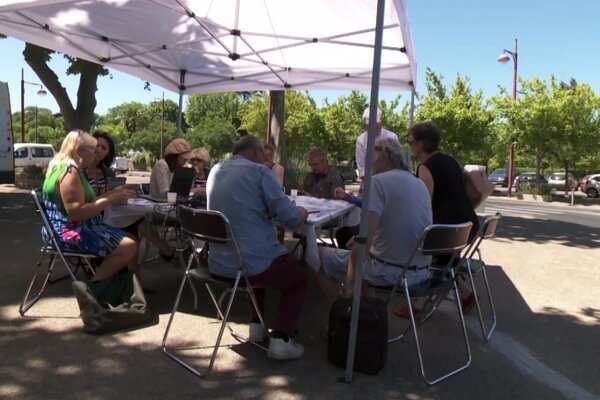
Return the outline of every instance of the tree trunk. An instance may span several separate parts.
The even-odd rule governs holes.
[[[54,97],[58,105],[64,120],[66,130],[80,129],[89,131],[94,122],[94,111],[97,104],[95,93],[97,90],[97,77],[103,73],[103,68],[101,65],[79,59],[75,61],[78,65],[77,69],[80,74],[79,86],[77,94],[77,107],[74,108],[65,88],[61,84],[58,77],[47,64],[50,59],[49,50],[43,48],[26,42],[25,50],[23,52],[26,63],[31,67],[43,84]]]
[[[541,182],[539,182],[539,178],[541,170],[542,155],[539,149],[540,148],[536,148],[535,164],[536,168],[536,178],[535,176],[536,187],[540,187]]]
[[[274,157],[275,161],[286,167],[285,138],[284,126],[285,112],[285,91],[269,91],[270,98],[271,116],[269,121],[271,129],[271,140],[276,150]]]

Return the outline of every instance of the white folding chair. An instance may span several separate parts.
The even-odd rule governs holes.
[[[182,232],[188,237],[192,250],[165,332],[162,344],[163,352],[179,364],[197,376],[204,377],[209,374],[212,370],[225,327],[228,327],[233,337],[242,342],[249,342],[248,338],[232,329],[227,323],[230,312],[236,293],[245,291],[249,296],[264,329],[267,329],[261,312],[259,308],[251,285],[245,272],[245,268],[238,245],[229,222],[221,212],[190,208],[186,206],[178,206]],[[208,366],[205,371],[201,371],[187,363],[167,349],[167,343],[168,335],[175,315],[178,309],[183,289],[189,278],[204,284],[217,311],[221,324]],[[235,256],[238,269],[235,278],[226,278],[213,275],[205,268],[192,268],[193,264],[200,265],[199,256],[201,252],[196,246],[194,239],[202,241],[206,244],[213,243],[227,245]],[[211,287],[214,286],[231,293],[224,313]],[[250,342],[266,351],[266,347],[254,342]]]
[[[486,265],[481,256],[480,245],[484,239],[488,239],[494,236],[501,217],[500,212],[487,218],[481,226],[475,238],[465,251],[465,255],[461,259],[458,265],[457,272],[463,276],[467,275],[474,295],[476,307],[483,337],[485,342],[489,340],[496,326],[497,321],[496,314],[488,279],[486,271]],[[488,329],[486,326],[484,320],[475,285],[474,276],[478,274],[481,271],[486,289],[491,315],[491,323]]]
[[[472,222],[462,224],[450,225],[433,224],[425,229],[415,249],[406,265],[411,267],[413,258],[418,254],[434,256],[452,255],[445,266],[435,268],[440,270],[440,277],[432,277],[421,283],[409,285],[404,273],[391,289],[387,300],[388,304],[398,290],[402,289],[410,315],[410,324],[402,334],[387,341],[391,343],[402,339],[411,327],[413,332],[417,354],[423,379],[428,385],[434,385],[468,368],[471,363],[471,353],[459,294],[453,265],[456,257],[467,245]],[[423,360],[422,349],[418,332],[422,323],[430,317],[436,310],[440,302],[453,289],[464,342],[466,361],[462,364],[448,372],[433,378],[428,377]],[[426,298],[426,303],[416,316],[411,303],[411,298]]]
[[[56,234],[49,222],[47,214],[43,205],[41,189],[31,190],[31,195],[34,201],[36,211],[40,216],[42,220],[43,226],[47,234],[41,249],[40,250],[41,254],[36,265],[36,270],[29,284],[19,308],[19,313],[23,316],[41,297],[48,283],[52,283],[69,277],[74,281],[76,280],[75,275],[81,264],[85,268],[87,273],[92,276],[94,275],[94,269],[90,260],[98,258],[96,255],[63,251],[61,249],[56,238]],[[67,275],[54,280],[50,279],[57,257],[63,263],[67,271]],[[29,298],[43,263],[47,257],[48,259],[46,273],[42,279],[41,286],[35,295],[31,298]],[[77,260],[77,265],[72,262]]]

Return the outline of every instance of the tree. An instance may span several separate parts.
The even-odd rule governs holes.
[[[207,148],[212,158],[216,160],[221,159],[227,154],[231,152],[232,146],[239,137],[236,127],[228,120],[220,116],[213,114],[209,114],[200,124],[191,129],[189,133],[188,138],[194,146],[201,146]]]
[[[472,92],[469,79],[457,76],[450,91],[444,86],[441,75],[437,75],[431,70],[427,68],[425,82],[427,92],[416,111],[416,121],[433,121],[438,127],[442,135],[442,146],[445,151],[462,161],[487,165],[489,158],[493,155],[490,144],[492,137],[491,124],[493,120],[493,116],[484,100],[481,91]]]
[[[33,70],[44,85],[54,97],[64,118],[64,124],[67,131],[74,129],[90,130],[94,122],[94,111],[97,104],[95,96],[97,89],[97,77],[108,75],[108,70],[100,65],[81,59],[65,56],[71,63],[67,71],[67,75],[80,75],[76,106],[74,106],[55,72],[49,67],[48,63],[55,52],[26,42],[23,54],[26,62]]]
[[[186,108],[186,116],[188,124],[193,128],[202,124],[204,120],[210,117],[217,117],[222,120],[226,120],[237,129],[240,125],[238,113],[240,107],[242,96],[231,91],[230,93],[213,93],[193,94],[188,97]]]

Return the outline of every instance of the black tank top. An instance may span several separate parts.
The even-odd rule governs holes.
[[[434,188],[432,196],[432,203],[433,223],[450,224],[456,224],[472,221],[471,240],[479,228],[479,220],[467,196],[464,183],[463,170],[457,161],[451,156],[441,153],[437,153],[429,157],[429,158],[417,168],[417,176],[419,176],[419,170],[422,164],[429,170],[432,176],[434,184]]]

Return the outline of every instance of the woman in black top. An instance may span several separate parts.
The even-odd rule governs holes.
[[[408,142],[411,152],[420,162],[417,168],[417,175],[425,184],[432,198],[433,223],[448,224],[456,224],[468,222],[473,222],[469,240],[473,240],[479,228],[479,220],[468,198],[465,188],[463,170],[459,163],[452,157],[439,151],[441,137],[438,128],[430,121],[413,125],[409,130],[408,137]],[[466,285],[460,285],[464,313],[470,312],[474,304],[474,294],[467,289]]]

